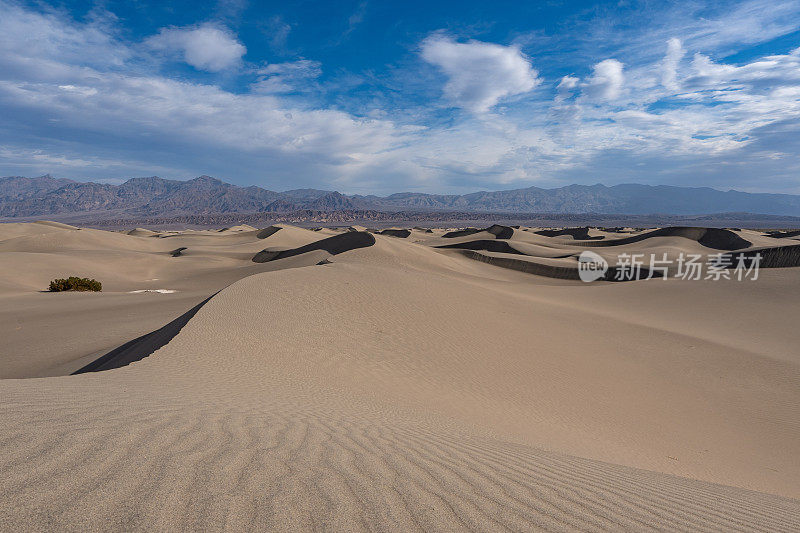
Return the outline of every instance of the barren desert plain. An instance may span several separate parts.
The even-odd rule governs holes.
[[[800,234],[742,229],[551,229],[516,227],[368,230],[359,227],[306,229],[285,225],[185,231],[102,231],[49,222],[0,224],[0,531],[184,530],[487,531],[800,531]],[[676,259],[683,255],[761,254],[757,279],[736,280],[733,274],[698,280],[656,277],[624,282],[579,280],[578,255],[588,249],[616,268],[621,254]],[[49,281],[72,274],[101,280],[103,292],[47,292]]]

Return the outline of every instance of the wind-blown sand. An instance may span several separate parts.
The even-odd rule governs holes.
[[[0,495],[0,527],[4,530],[427,530],[588,530],[795,531],[800,529],[800,334],[796,326],[800,279],[793,252],[780,252],[756,281],[648,281],[587,283],[504,268],[466,254],[505,258],[574,270],[586,236],[595,251],[611,261],[622,250],[675,254],[725,252],[736,239],[697,231],[668,231],[629,241],[631,235],[594,230],[542,235],[536,229],[497,227],[454,235],[413,229],[406,238],[329,230],[315,232],[287,226],[271,232],[243,227],[226,231],[123,234],[38,224],[0,226],[4,339],[0,367],[4,376],[30,378],[0,380]],[[70,274],[95,277],[105,284],[100,294],[41,294],[49,279]],[[734,234],[750,249],[792,246],[798,241],[745,230]],[[96,366],[136,361],[116,369],[67,375],[120,346]],[[123,345],[182,316],[186,319],[123,349]],[[175,294],[127,293],[154,287],[178,290]],[[468,244],[495,239],[496,246]]]

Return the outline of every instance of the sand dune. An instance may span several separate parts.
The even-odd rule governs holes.
[[[278,226],[272,226],[258,231],[256,235],[258,239],[264,239],[269,237],[273,235],[277,232],[281,230],[282,228]]]
[[[252,257],[252,261],[256,263],[263,263],[296,256],[314,251],[322,250],[331,255],[335,255],[359,248],[370,246],[375,243],[375,239],[370,233],[363,231],[352,231],[350,232],[336,235],[307,244],[299,247],[286,250],[262,250]]]
[[[163,327],[124,344],[72,373],[74,375],[90,372],[99,372],[122,367],[143,359],[168,343],[188,322],[213,295]]]
[[[578,228],[568,228],[549,230],[540,230],[536,231],[537,234],[549,237],[565,236],[569,236],[576,240],[598,240],[604,238],[600,236],[591,236],[588,227],[580,227]]]
[[[644,262],[633,279],[663,277],[662,271],[648,268],[648,257],[666,259],[670,264],[668,274],[675,275],[679,256],[699,255],[706,262],[721,252],[733,250],[719,259],[733,268],[737,266],[741,255],[746,266],[752,265],[751,257],[760,254],[760,268],[791,267],[800,265],[797,244],[786,238],[781,246],[774,246],[775,239],[749,230],[736,232],[724,229],[706,228],[674,227],[643,231],[621,237],[612,233],[589,228],[569,228],[562,230],[549,230],[525,229],[497,236],[494,226],[485,230],[469,231],[463,234],[452,233],[448,240],[429,238],[426,243],[440,249],[460,249],[466,257],[486,263],[523,272],[560,279],[579,279],[577,261],[581,252],[588,248],[608,262],[609,268],[602,280],[613,281],[619,279],[620,257],[639,255]],[[572,240],[576,236],[587,240]],[[566,234],[571,240],[562,239]]]
[[[480,229],[476,228],[465,228],[465,229],[450,231],[441,236],[447,238],[463,237],[466,236],[473,235],[481,231]]]
[[[400,238],[406,238],[411,235],[411,231],[407,229],[385,229],[377,233],[382,235],[386,235],[395,237]]]
[[[496,236],[497,239],[509,239],[513,237],[515,230],[510,227],[495,224],[486,229],[486,231]]]
[[[159,232],[154,236],[141,236],[73,227],[60,224],[0,224],[0,302],[0,337],[4,340],[0,362],[0,378],[32,377],[69,374],[119,345],[163,326],[212,294],[240,278],[259,272],[287,267],[286,263],[254,264],[250,259],[267,244],[283,248],[299,247],[327,235],[290,226],[264,240],[256,237],[258,230],[220,233],[215,231]],[[51,280],[73,274],[102,280],[104,291],[99,294],[42,294]],[[155,288],[177,290],[174,294],[137,294],[132,292]],[[329,255],[322,251],[314,264]],[[299,266],[294,260],[287,266]]]
[[[139,236],[155,236],[159,234],[154,231],[144,228],[135,228],[135,229],[128,231],[126,235]]]
[[[260,230],[173,233],[162,238],[50,227],[0,229],[0,260],[23,286],[0,286],[0,300],[21,306],[0,323],[15,350],[36,344],[31,328],[75,359],[58,377],[1,380],[0,522],[6,530],[506,530],[797,531],[800,527],[800,363],[795,309],[800,292],[800,268],[765,268],[757,282],[652,280],[621,284],[573,281],[581,242],[500,225],[448,238],[445,232],[412,230],[413,239],[355,231],[311,231],[284,225],[260,239]],[[610,257],[619,250],[716,252],[737,241],[726,234],[678,231],[631,235],[641,239],[593,249]],[[37,292],[44,278],[81,265],[75,256],[89,252],[108,291],[100,294],[49,294]],[[123,340],[92,357],[54,318],[72,310],[73,337],[102,335],[106,316],[141,327],[161,316],[159,324],[125,337],[122,328],[113,332]],[[57,355],[36,347],[21,357],[5,351],[0,361],[5,372],[47,368]],[[778,263],[795,256],[796,241],[741,231],[747,255],[771,243]],[[152,278],[177,294],[129,294],[121,292],[153,284]],[[63,245],[45,238],[49,231],[72,232]],[[593,237],[622,240],[630,235],[590,230]],[[23,273],[21,258],[40,265]],[[170,258],[178,245],[190,253]],[[531,266],[502,266],[507,259]],[[335,253],[334,263],[316,266]],[[266,263],[251,260],[264,252]]]
[[[520,251],[507,242],[499,240],[487,240],[479,239],[477,240],[473,240],[438,246],[438,248],[451,248],[473,250],[484,250],[489,251],[525,255]]]
[[[593,242],[581,242],[585,246],[615,246],[640,242],[655,237],[679,237],[696,241],[703,246],[719,250],[736,250],[746,248],[753,244],[749,241],[745,240],[734,232],[727,229],[686,227],[669,227],[643,232],[637,235],[609,240],[600,240]]]
[[[766,235],[773,238],[791,238],[795,237],[800,236],[800,230],[791,230],[789,231],[781,231],[770,232]]]
[[[796,267],[800,266],[800,244],[773,247],[754,247],[741,252],[726,254],[727,262],[734,264],[737,262],[740,255],[745,258],[745,263],[749,266],[756,255],[760,256],[759,264],[761,268],[777,268]]]

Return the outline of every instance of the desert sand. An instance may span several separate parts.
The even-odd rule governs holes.
[[[618,232],[588,229],[490,227],[447,231],[400,228],[375,233],[359,227],[314,231],[288,226],[173,232],[136,229],[125,233],[76,228],[56,223],[0,224],[0,333],[4,339],[0,354],[0,530],[214,530],[459,531],[538,530],[797,531],[800,527],[800,362],[797,303],[800,298],[800,236],[748,230],[666,229]],[[577,255],[588,248],[614,264],[619,253],[710,254],[762,251],[769,258],[756,281],[659,279],[585,283],[577,279]],[[46,293],[49,280],[68,275],[92,276],[103,282],[103,293]]]

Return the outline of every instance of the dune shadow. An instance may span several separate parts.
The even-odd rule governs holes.
[[[604,236],[589,236],[589,227],[579,227],[577,228],[569,228],[554,230],[543,230],[535,231],[536,234],[549,237],[554,237],[568,235],[577,240],[602,240]]]
[[[161,328],[141,336],[120,346],[72,373],[72,375],[109,370],[122,367],[145,358],[170,342],[206,303],[217,294],[217,292],[182,315]]]
[[[273,235],[282,229],[282,228],[275,226],[270,226],[259,231],[255,236],[259,239],[264,239],[269,237]]]
[[[506,241],[501,240],[482,239],[478,240],[436,246],[436,248],[445,249],[454,249],[471,250],[475,251],[479,250],[502,253],[508,253],[522,255],[527,255],[522,252],[514,248]]]
[[[616,246],[640,242],[653,237],[681,237],[693,240],[708,248],[728,251],[749,248],[753,243],[744,239],[732,231],[726,229],[694,227],[666,227],[646,232],[641,234],[619,239],[596,241],[584,241],[576,242],[575,245],[594,247]]]
[[[738,267],[740,259],[748,269],[752,264],[757,254],[761,257],[758,262],[758,268],[781,268],[796,267],[800,266],[800,244],[784,246],[756,248],[740,252],[736,252],[728,253],[723,255],[722,263],[734,268]]]
[[[371,246],[375,244],[375,238],[372,234],[361,231],[349,231],[344,233],[316,241],[300,247],[287,250],[277,251],[263,250],[255,255],[252,259],[253,262],[260,263],[291,257],[312,251],[319,250],[323,250],[332,255],[336,255],[342,253],[355,249]]]
[[[766,236],[774,238],[788,238],[800,236],[800,230],[792,230],[788,231],[771,231],[766,233]]]
[[[411,232],[407,229],[384,229],[377,234],[390,236],[400,238],[406,238],[410,236]]]

